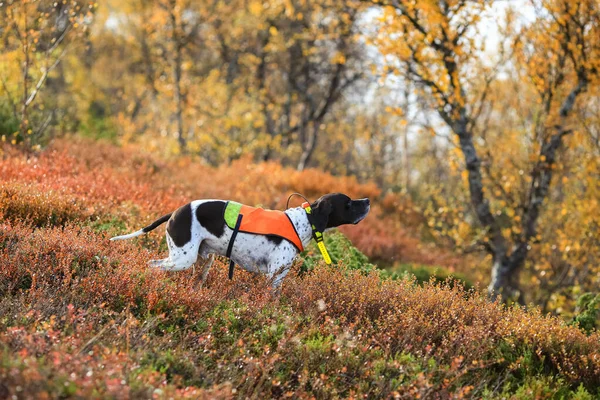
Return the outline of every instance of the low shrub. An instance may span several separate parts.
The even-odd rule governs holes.
[[[368,257],[355,247],[346,236],[337,230],[332,230],[324,233],[324,242],[333,264],[342,264],[347,268],[353,270],[359,270],[365,272],[369,272],[377,267],[370,263]],[[302,261],[301,267],[301,271],[308,271],[314,269],[317,264],[323,261],[323,257],[314,240],[312,240],[300,257]]]
[[[445,397],[491,397],[505,393],[531,393],[545,395],[540,382],[565,393],[587,393],[600,383],[600,338],[596,332],[588,335],[553,318],[517,308],[507,308],[463,287],[432,283],[418,285],[413,279],[381,280],[377,271],[319,264],[304,274],[291,273],[286,280],[280,297],[273,295],[265,278],[239,270],[233,281],[228,280],[226,264],[216,261],[205,286],[199,289],[193,270],[171,273],[155,271],[146,267],[146,260],[160,256],[138,246],[136,241],[114,243],[89,228],[72,226],[35,229],[26,225],[6,223],[0,225],[0,322],[3,361],[0,376],[12,375],[6,386],[13,395],[18,385],[33,397],[88,396],[91,392],[107,397],[119,390],[137,398],[161,393],[178,398],[195,395],[216,398],[245,397]],[[330,235],[342,247],[347,245],[341,234]]]
[[[600,337],[597,332],[587,337],[582,331],[568,326],[554,317],[543,317],[539,313],[518,308],[504,308],[500,303],[490,303],[484,295],[466,291],[460,286],[452,287],[427,283],[421,287],[410,280],[380,280],[378,274],[373,272],[366,276],[354,271],[342,271],[336,268],[319,268],[317,272],[310,273],[299,282],[290,283],[286,288],[295,308],[315,317],[341,319],[351,326],[358,324],[374,345],[384,348],[391,353],[407,351],[420,357],[433,357],[441,363],[450,365],[458,356],[462,366],[475,376],[492,365],[504,370],[517,368],[518,364],[507,363],[504,356],[498,350],[498,344],[502,341],[521,355],[527,350],[537,359],[568,382],[575,384],[582,382],[591,387],[600,386]]]
[[[453,273],[445,268],[437,266],[433,266],[409,264],[400,264],[394,267],[382,270],[382,276],[391,278],[392,279],[405,279],[403,278],[414,276],[417,282],[421,284],[431,281],[431,279],[439,283],[449,282],[451,284],[455,281],[459,281],[462,286],[467,289],[473,288],[473,285],[468,278],[461,274]]]
[[[91,216],[91,214],[77,198],[67,195],[45,190],[41,187],[33,183],[25,184],[14,182],[4,182],[0,188],[0,218],[11,221],[25,221],[37,227],[46,226],[63,226],[69,222],[78,221]]]
[[[38,331],[26,327],[16,327],[0,333],[0,394],[5,398],[92,398],[166,398],[195,399],[232,398],[231,386],[221,385],[210,388],[201,388],[195,387],[181,388],[167,381],[165,374],[155,369],[143,368],[127,352],[96,343],[86,344],[87,337],[83,326],[77,330],[77,334],[68,335],[63,331],[57,329],[56,322],[48,319]]]

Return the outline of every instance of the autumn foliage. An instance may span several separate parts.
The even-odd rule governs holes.
[[[35,152],[57,137],[83,136],[141,148],[164,157],[182,155],[177,172],[159,162],[135,155],[135,169],[107,153],[106,162],[118,166],[118,176],[106,183],[113,171],[93,155],[80,155],[98,168],[96,179],[67,183],[62,176],[37,200],[30,198],[50,181],[17,183],[1,196],[24,190],[23,204],[16,200],[2,212],[11,219],[27,201],[52,201],[54,194],[62,196],[51,213],[34,206],[27,218],[37,226],[68,219],[71,212],[96,220],[105,206],[122,228],[147,222],[157,213],[195,197],[225,197],[281,208],[290,189],[315,196],[332,187],[353,193],[380,197],[375,213],[382,217],[344,232],[370,257],[386,264],[403,261],[442,265],[486,283],[491,296],[501,295],[506,302],[533,303],[550,312],[572,319],[580,295],[597,291],[600,258],[598,184],[600,149],[600,10],[597,0],[527,0],[512,2],[489,0],[235,0],[210,2],[186,0],[68,0],[8,0],[0,2],[0,141]],[[103,201],[80,210],[82,196],[105,196]],[[140,198],[116,195],[130,181]],[[209,175],[232,182],[228,189],[214,188]],[[121,199],[137,209],[116,215]],[[166,190],[168,198],[148,200],[157,189]],[[88,174],[77,161],[73,163],[79,180]],[[354,177],[336,180],[321,172]],[[159,179],[167,171],[174,179]],[[268,174],[271,187],[262,183]]]
[[[312,197],[329,190],[340,190],[355,196],[370,196],[375,202],[374,212],[361,224],[344,230],[357,246],[375,259],[425,263],[462,262],[430,248],[406,233],[402,223],[416,217],[402,198],[380,200],[380,194],[374,186],[357,184],[353,178],[337,178],[312,170],[300,173],[272,164],[254,164],[245,160],[215,169],[184,159],[164,162],[133,149],[88,142],[60,143],[35,157],[10,150],[1,162],[0,238],[0,393],[35,398],[74,397],[154,398],[311,397],[491,398],[512,396],[550,398],[557,392],[589,399],[600,384],[600,336],[595,332],[588,334],[553,317],[488,301],[486,296],[454,284],[417,284],[411,279],[382,279],[378,271],[319,265],[309,273],[297,274],[301,259],[285,282],[280,297],[273,294],[264,278],[241,271],[230,282],[224,261],[216,262],[204,287],[200,287],[197,270],[169,273],[147,268],[146,261],[166,251],[158,235],[125,242],[108,242],[109,234],[131,230],[193,198],[229,198],[270,207],[284,207],[287,192],[298,190]]]
[[[600,243],[600,5],[598,0],[250,0],[206,1],[177,0],[0,0],[0,398],[259,398],[587,398],[599,397]],[[264,208],[283,209],[294,191],[313,200],[327,192],[343,192],[354,198],[370,197],[373,210],[362,223],[325,234],[335,266],[325,267],[314,244],[300,255],[279,297],[262,278],[240,272],[232,282],[225,279],[224,260],[218,260],[203,288],[194,270],[169,274],[147,269],[146,260],[163,257],[167,250],[161,229],[126,243],[108,243],[108,237],[136,230],[193,199],[229,199]],[[289,206],[298,206],[304,200],[294,197]]]
[[[249,204],[275,209],[285,208],[289,194],[297,191],[312,200],[328,192],[343,192],[355,198],[369,197],[377,202],[372,213],[375,217],[356,227],[341,229],[357,244],[358,248],[370,257],[389,262],[398,261],[453,266],[459,264],[459,259],[422,243],[405,228],[417,223],[419,216],[415,213],[409,200],[400,196],[387,195],[380,203],[381,190],[372,184],[358,184],[354,177],[339,178],[311,169],[301,172],[285,168],[275,163],[254,164],[246,160],[240,160],[228,166],[213,168],[185,158],[170,162],[163,161],[138,153],[134,148],[120,149],[103,143],[68,143],[63,141],[57,143],[49,150],[34,158],[16,155],[0,162],[0,172],[5,182],[0,193],[0,213],[4,218],[29,220],[37,226],[48,224],[61,225],[72,219],[87,218],[93,221],[110,215],[127,223],[127,228],[136,229],[194,199],[211,198],[233,199]],[[291,200],[290,206],[299,206],[303,200],[297,197]]]

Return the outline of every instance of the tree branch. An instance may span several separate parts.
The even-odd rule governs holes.
[[[556,133],[541,147],[539,159],[531,173],[531,185],[528,198],[524,206],[524,215],[522,223],[522,232],[521,237],[510,255],[510,260],[512,264],[519,265],[523,262],[529,249],[529,243],[531,238],[537,236],[537,221],[539,217],[541,206],[548,194],[553,174],[553,168],[556,161],[557,152],[562,144],[563,137],[571,133],[572,131],[564,128],[564,120],[571,112],[574,106],[577,96],[587,88],[588,82],[584,76],[578,82],[561,105],[559,114],[561,118],[561,123],[555,126]]]
[[[49,74],[60,62],[64,56],[67,52],[68,48],[65,48],[55,61],[50,67],[45,68],[43,73],[37,83],[35,87],[27,99],[24,104],[27,108],[35,99],[39,91],[42,87],[46,80]]]

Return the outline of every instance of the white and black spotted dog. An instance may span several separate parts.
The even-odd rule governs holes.
[[[205,279],[216,255],[226,256],[230,240],[234,231],[224,221],[224,212],[228,201],[218,200],[196,200],[181,207],[174,212],[163,216],[148,226],[131,234],[113,237],[109,240],[128,239],[148,233],[167,221],[166,238],[169,249],[169,258],[149,261],[149,265],[170,271],[186,270],[196,263],[203,264],[202,283]],[[231,254],[231,260],[246,270],[266,274],[273,282],[273,287],[278,287],[287,274],[299,250],[290,242],[278,236],[254,234],[239,232],[234,242]],[[320,233],[327,229],[346,224],[356,224],[366,217],[370,209],[370,199],[353,200],[342,193],[331,193],[323,196],[312,204],[310,216],[303,207],[290,208],[285,211],[293,225],[303,246],[309,245],[313,233],[311,223]]]

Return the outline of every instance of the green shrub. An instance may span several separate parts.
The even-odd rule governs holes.
[[[598,326],[597,323],[600,316],[600,294],[596,295],[592,293],[585,293],[578,298],[577,303],[577,308],[578,314],[573,319],[572,324],[578,326],[587,333],[591,333]]]
[[[10,104],[5,101],[0,101],[0,138],[4,137],[6,141],[12,140],[13,136],[19,129],[19,121],[12,111]]]
[[[142,367],[149,367],[165,375],[167,381],[171,382],[177,377],[183,380],[183,383],[187,385],[200,385],[203,383],[201,377],[197,375],[197,370],[192,360],[186,357],[185,354],[179,354],[175,351],[169,350],[157,352],[153,350],[149,350],[142,358],[140,363]]]
[[[117,130],[113,122],[109,118],[106,111],[106,106],[99,102],[95,102],[90,105],[87,116],[80,126],[78,132],[81,136],[97,140],[101,139],[106,140],[114,144],[116,144],[118,136]]]
[[[94,221],[90,223],[90,227],[97,233],[105,233],[108,235],[115,236],[123,232],[127,231],[127,223],[121,218],[114,216],[111,217],[107,216],[103,218],[99,218]]]
[[[368,257],[355,247],[353,245],[347,237],[337,230],[333,230],[324,233],[324,242],[333,264],[341,263],[352,270],[359,270],[365,272],[369,272],[377,267],[370,263]],[[321,262],[323,258],[314,240],[312,240],[301,255],[303,262],[301,271],[305,272],[313,269],[317,263]]]
[[[453,273],[442,267],[410,264],[401,264],[389,269],[383,270],[381,275],[389,277],[392,279],[402,279],[408,276],[414,276],[419,284],[422,284],[428,282],[433,278],[437,282],[441,283],[451,279],[460,281],[466,289],[472,288],[473,284],[464,275]]]

